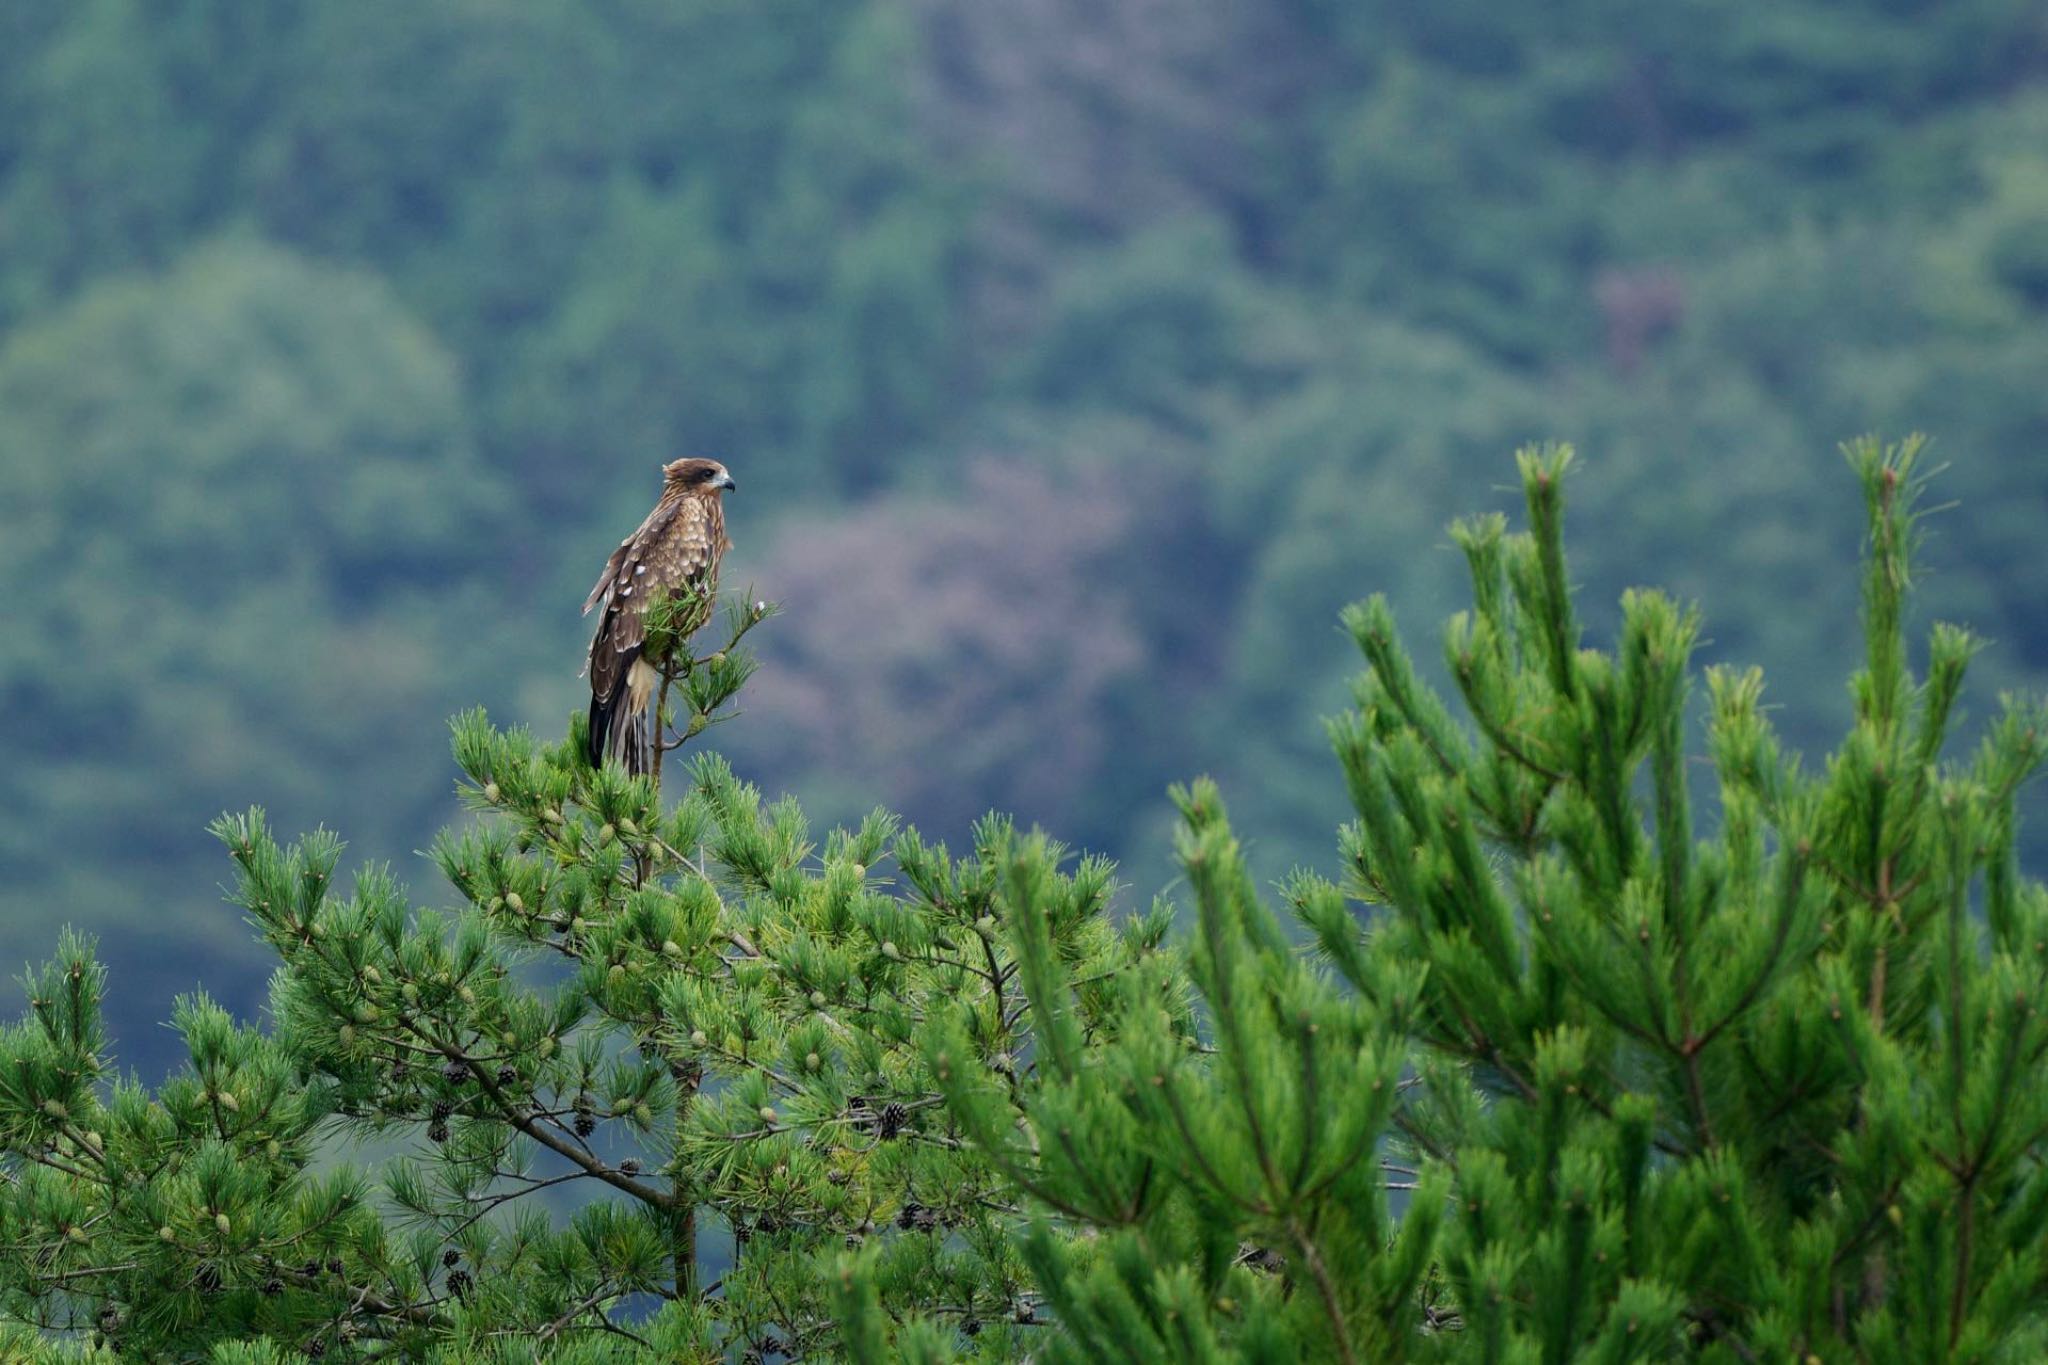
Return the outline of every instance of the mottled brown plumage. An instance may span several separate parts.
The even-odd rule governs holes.
[[[588,754],[594,766],[614,757],[631,774],[649,773],[659,737],[651,711],[665,658],[649,657],[644,619],[651,604],[683,591],[694,593],[696,606],[674,620],[674,641],[683,642],[709,619],[722,555],[731,546],[724,527],[721,493],[737,486],[722,465],[709,459],[680,459],[664,466],[665,483],[661,499],[636,531],[619,544],[584,604],[584,613],[603,607],[587,667],[592,690],[589,718]]]

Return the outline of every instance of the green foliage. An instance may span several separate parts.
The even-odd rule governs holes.
[[[254,1006],[251,946],[216,913],[212,857],[188,813],[259,800],[285,829],[334,820],[371,859],[403,853],[449,815],[431,744],[434,719],[479,699],[512,721],[559,716],[575,687],[576,603],[601,555],[644,509],[656,460],[711,452],[740,473],[736,563],[789,603],[743,725],[719,731],[740,771],[851,828],[877,800],[955,838],[992,801],[1114,855],[1146,894],[1173,875],[1177,833],[1150,795],[1192,769],[1217,773],[1260,864],[1320,864],[1344,799],[1424,803],[1382,839],[1437,830],[1428,783],[1402,797],[1328,764],[1314,721],[1344,705],[1354,658],[1330,617],[1358,584],[1399,606],[1352,616],[1386,675],[1355,722],[1417,709],[1385,742],[1450,746],[1488,860],[1514,872],[1553,853],[1590,878],[1620,807],[1637,802],[1657,877],[1782,877],[1785,833],[1802,819],[1830,861],[1869,875],[1822,775],[1770,767],[1750,664],[1768,669],[1782,752],[1861,733],[1826,774],[1921,762],[1920,699],[1973,653],[1957,635],[1869,660],[1869,697],[1833,686],[1864,649],[1841,560],[1858,531],[1825,442],[1842,429],[1931,427],[1968,455],[1942,483],[1966,510],[1934,522],[1943,566],[1914,600],[1998,643],[1970,663],[1984,691],[2040,690],[2048,673],[2040,526],[2047,114],[2039,23],[2006,2],[1506,7],[1224,0],[1136,23],[1128,6],[558,0],[532,6],[86,1],[0,7],[0,571],[15,627],[0,637],[1,925],[88,924],[126,988],[107,1001],[126,1061],[161,1076],[156,1012],[198,973],[239,1014]],[[1477,521],[1438,535],[1501,450],[1543,430],[1598,453],[1571,570],[1585,639],[1616,639],[1609,694],[1527,667],[1519,542]],[[1759,970],[1753,1011],[1804,981],[1771,935],[1822,925],[1862,988],[1884,962],[1887,1027],[1946,1017],[1919,932],[1858,927],[1834,891],[1738,917],[1651,900],[1646,912]],[[1674,750],[1648,730],[1553,815],[1544,768],[1579,783],[1573,736],[1669,677],[1630,650],[1683,647],[1721,669],[1685,695],[1757,772],[1645,803]],[[1632,958],[1571,922],[1558,948],[1588,973],[1572,1024],[1674,1123],[1692,1104],[1653,1040],[1677,1018],[1631,983]],[[1428,891],[1492,962],[1528,926],[1514,880],[1493,900]],[[1488,577],[1455,652],[1402,661],[1394,631],[1453,611],[1466,558]],[[671,720],[709,726],[745,676],[743,653],[684,678]],[[2013,741],[2003,719],[1944,702],[1943,750]],[[1711,631],[1660,599],[1622,597],[1648,563],[1679,599],[1711,604]],[[1349,878],[1401,876],[1360,825],[1345,834]],[[1897,855],[1943,885],[1948,836],[1918,835]],[[945,1313],[886,1349],[967,1349]],[[1726,1087],[1731,1022],[1700,1057],[1709,1103]],[[1720,852],[1678,857],[1663,840],[1690,818]],[[2011,822],[2012,865],[2041,866],[2041,831]],[[1970,903],[2019,880],[1986,855]],[[1497,991],[1484,1017],[1530,1025],[1518,993]],[[1802,1041],[1769,1074],[1834,1057]],[[1469,846],[1429,874],[1468,877]],[[1009,1323],[1028,1297],[974,1310]]]
[[[939,1023],[928,1045],[948,1102],[968,1136],[1044,1209],[1023,1249],[1060,1330],[1040,1351],[1051,1360],[1259,1358],[1399,1358],[1414,1337],[1417,1288],[1428,1267],[1444,1185],[1433,1175],[1396,1236],[1390,1226],[1376,1144],[1397,1101],[1404,1048],[1377,1008],[1294,954],[1253,885],[1212,783],[1175,793],[1184,821],[1180,850],[1199,924],[1185,961],[1159,955],[1113,984],[1110,1030],[1077,1027],[1103,989],[1053,953],[1040,922],[1061,918],[1034,886],[1036,867],[1026,859],[1013,871],[1012,921],[1042,1057],[1028,1076],[961,1074],[974,1054],[958,1019]],[[1191,1002],[1210,1020],[1213,1042],[1196,1029]],[[1078,1224],[1094,1234],[1075,1242],[1053,1231]],[[1149,921],[1155,934],[1171,916],[1160,906]],[[1264,1273],[1278,1263],[1294,1267],[1285,1277]]]
[[[836,1333],[817,1263],[859,1245],[887,1272],[882,1302],[944,1313],[955,1328],[1012,1315],[1035,1300],[1014,1241],[1023,1216],[1002,1176],[947,1118],[916,1033],[939,1008],[972,1013],[974,1062],[1019,1066],[1036,1048],[1013,951],[994,927],[1005,903],[997,869],[1027,868],[1036,904],[1059,907],[1035,948],[1107,980],[1157,946],[1110,928],[1108,864],[1059,871],[1062,850],[990,819],[958,860],[880,813],[816,842],[792,802],[767,806],[715,756],[695,761],[677,803],[662,805],[655,782],[588,767],[580,734],[546,747],[473,711],[452,727],[465,802],[487,818],[436,843],[432,856],[461,901],[447,912],[416,906],[381,867],[336,886],[342,843],[324,831],[282,846],[258,810],[214,824],[239,873],[234,896],[277,961],[266,1033],[240,1028],[203,997],[179,1005],[189,1069],[153,1094],[112,1078],[98,1011],[105,974],[76,939],[30,983],[31,1017],[0,1041],[0,1129],[9,1181],[0,1227],[8,1317],[152,1357],[219,1348],[238,1361],[265,1341],[339,1358],[500,1359],[515,1340],[558,1360],[611,1359],[628,1345],[661,1360],[829,1352]],[[725,644],[681,670],[674,743],[698,734],[730,701],[750,667],[738,643],[768,613],[752,606],[733,616]],[[327,1150],[337,1137],[371,1145],[381,1158],[373,1175]]]
[[[1981,755],[1966,764],[1942,759],[1970,639],[1937,627],[1923,681],[1908,674],[1901,623],[1920,474],[1918,443],[1850,448],[1871,507],[1864,608],[1870,661],[1856,680],[1857,722],[1825,770],[1809,777],[1783,756],[1760,711],[1761,675],[1718,668],[1707,674],[1720,830],[1701,841],[1682,736],[1695,620],[1655,593],[1630,593],[1614,654],[1579,648],[1557,522],[1568,451],[1524,455],[1532,534],[1507,538],[1496,521],[1463,528],[1477,605],[1447,631],[1448,663],[1472,718],[1469,732],[1415,684],[1382,605],[1357,610],[1350,623],[1371,665],[1353,714],[1332,727],[1361,819],[1348,835],[1351,893],[1390,908],[1360,948],[1328,906],[1310,916],[1319,938],[1363,993],[1383,998],[1385,973],[1428,965],[1419,1037],[1433,1052],[1463,1060],[1493,1103],[1417,1115],[1403,1131],[1459,1173],[1465,1210],[1446,1242],[1446,1275],[1476,1320],[1481,1302],[1513,1306],[1488,1316],[1486,1353],[1562,1359],[1595,1349],[1621,1313],[1685,1335],[1708,1354],[1947,1359],[2020,1348],[2040,1330],[2002,1282],[2036,1283],[2044,1267],[1977,1221],[2025,1201],[2034,1181],[2020,1150],[2043,1117],[1999,1075],[2048,1043],[2032,1003],[2043,963],[2017,922],[2048,907],[2012,880],[2013,790],[2043,759],[2042,713],[2012,702]],[[1985,898],[1987,934],[1967,910],[1973,894]]]
[[[461,626],[443,616],[456,603],[480,604],[486,584],[459,545],[457,529],[500,520],[510,505],[501,482],[477,457],[454,360],[373,275],[315,263],[278,248],[227,238],[197,250],[169,275],[102,280],[61,312],[10,333],[0,351],[0,480],[0,577],[17,590],[0,676],[11,716],[3,790],[15,808],[40,810],[77,831],[59,844],[32,820],[8,822],[0,851],[12,873],[0,901],[10,922],[26,922],[58,879],[91,885],[109,907],[124,903],[113,869],[140,846],[205,886],[213,858],[185,845],[170,807],[223,804],[247,763],[263,766],[262,794],[278,808],[304,813],[334,787],[360,792],[335,813],[394,843],[434,807],[368,797],[364,775],[395,763],[389,751],[431,740],[424,718],[453,708],[439,658],[489,640],[481,611]],[[168,937],[158,903],[99,921]],[[246,685],[258,677],[279,690],[268,703]],[[390,717],[413,707],[425,715],[409,724]],[[394,726],[368,747],[365,731]]]
[[[1356,818],[1339,833],[1340,876],[1294,872],[1269,907],[1211,780],[1174,790],[1186,903],[1115,917],[1113,868],[991,815],[958,857],[880,811],[817,839],[795,801],[768,803],[719,756],[697,755],[671,785],[588,766],[577,729],[553,746],[469,711],[452,728],[470,822],[433,846],[455,907],[418,906],[380,866],[338,888],[341,841],[324,831],[281,845],[258,810],[214,824],[238,872],[234,897],[277,962],[266,1029],[241,1026],[204,995],[176,1005],[187,1066],[154,1092],[114,1074],[101,1010],[107,975],[79,936],[23,983],[30,1009],[0,1040],[0,1315],[15,1341],[152,1358],[514,1360],[1568,1361],[1817,1359],[2024,1361],[2048,1345],[2040,1163],[2048,1099],[2032,1081],[2048,1051],[2048,892],[2017,867],[2017,793],[2048,759],[2048,707],[2011,697],[1971,753],[1951,742],[1975,638],[1940,624],[1916,652],[1904,632],[1927,472],[1919,439],[1845,447],[1865,500],[1864,640],[1849,732],[1824,764],[1805,768],[1772,732],[1759,670],[1712,666],[1694,697],[1699,615],[1653,590],[1626,593],[1614,646],[1590,649],[1562,540],[1570,447],[1521,452],[1528,531],[1489,515],[1454,524],[1473,603],[1444,632],[1455,706],[1420,675],[1380,597],[1344,614],[1366,667],[1330,733]],[[752,604],[666,684],[664,744],[682,746],[725,715],[751,668],[741,642],[770,613]]]
[[[2038,1154],[2048,1108],[2029,1081],[2047,1052],[2048,894],[2014,866],[2015,792],[2048,758],[2048,709],[2011,699],[1974,755],[1948,753],[1971,636],[1937,625],[1916,677],[1902,630],[1925,470],[1919,440],[1846,448],[1866,499],[1865,638],[1851,730],[1827,765],[1809,774],[1785,754],[1763,715],[1761,673],[1722,667],[1705,674],[1713,816],[1702,820],[1687,739],[1698,617],[1657,592],[1627,593],[1613,650],[1585,649],[1560,530],[1569,448],[1522,453],[1529,532],[1488,516],[1452,527],[1471,571],[1473,609],[1450,620],[1444,646],[1463,716],[1420,679],[1382,599],[1358,604],[1345,620],[1366,661],[1352,709],[1329,725],[1358,819],[1342,832],[1342,880],[1297,872],[1281,889],[1316,952],[1297,956],[1248,877],[1212,786],[1181,794],[1180,856],[1197,920],[1186,968],[1194,1030],[1173,1007],[1175,976],[1119,981],[1121,1026],[1086,1045],[1052,1046],[1069,976],[1025,982],[1046,1043],[1018,1126],[1006,1121],[1002,1076],[940,1076],[961,1123],[1041,1205],[1038,1231],[1080,1223],[1096,1236],[1026,1250],[1062,1329],[1050,1358],[1558,1361],[1656,1359],[2021,1360],[2041,1350]],[[841,1305],[879,1343],[855,1265]],[[1396,1227],[1383,1211],[1387,1178],[1412,1197]],[[949,1067],[962,1048],[941,1033],[934,1061]]]

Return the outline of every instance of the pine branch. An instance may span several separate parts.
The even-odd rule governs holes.
[[[471,1077],[485,1093],[506,1123],[553,1152],[578,1166],[584,1174],[610,1185],[650,1205],[661,1208],[672,1208],[676,1202],[673,1195],[636,1179],[600,1161],[585,1148],[558,1137],[536,1122],[530,1113],[509,1099],[477,1060],[452,1044],[435,1044],[443,1056],[468,1068]],[[432,1039],[422,1032],[421,1037],[432,1043]]]

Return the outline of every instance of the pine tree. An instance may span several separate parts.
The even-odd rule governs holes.
[[[337,889],[341,843],[323,831],[283,845],[256,811],[215,824],[237,871],[236,900],[279,960],[267,1027],[241,1026],[202,996],[177,1003],[190,1066],[153,1092],[112,1072],[91,945],[67,934],[0,1054],[0,1358],[578,1360],[2022,1361],[2048,1349],[2042,1226],[2048,893],[2015,865],[2016,795],[2048,749],[2048,712],[2012,699],[1956,757],[1969,634],[1936,625],[1915,675],[1904,633],[1924,466],[1919,442],[1847,448],[1868,503],[1864,662],[1850,734],[1812,771],[1779,749],[1755,671],[1711,667],[1695,697],[1696,614],[1651,591],[1628,593],[1612,650],[1583,648],[1562,541],[1567,448],[1522,453],[1529,531],[1486,517],[1453,528],[1473,575],[1473,609],[1449,623],[1443,660],[1459,709],[1424,680],[1378,599],[1345,614],[1366,663],[1350,710],[1329,724],[1356,817],[1338,832],[1338,876],[1298,871],[1264,892],[1208,780],[1175,791],[1186,902],[1116,916],[1112,867],[990,816],[958,857],[881,814],[819,838],[708,753],[669,767],[669,788],[587,765],[576,721],[559,745],[460,716],[452,746],[475,821],[433,846],[455,906],[420,906],[380,867]],[[731,713],[763,606],[735,612],[722,647],[675,670],[662,730],[679,747]]]
[[[1868,660],[1852,682],[1856,721],[1836,752],[1814,773],[1782,753],[1765,718],[1757,671],[1706,670],[1706,764],[1695,764],[1685,744],[1697,615],[1650,591],[1623,597],[1621,639],[1611,654],[1580,647],[1560,528],[1569,449],[1523,452],[1530,533],[1510,538],[1493,518],[1454,529],[1472,570],[1475,606],[1446,630],[1445,663],[1466,708],[1464,725],[1418,678],[1378,600],[1346,616],[1368,664],[1353,712],[1331,726],[1359,819],[1344,832],[1345,884],[1299,880],[1291,895],[1329,963],[1366,998],[1401,1013],[1425,1081],[1396,1121],[1413,1152],[1450,1170],[1456,1194],[1439,1253],[1446,1283],[1468,1318],[1463,1354],[1479,1360],[1653,1359],[1685,1348],[1713,1360],[2037,1359],[2043,1347],[2040,1155],[2048,1098],[2029,1083],[2047,1046],[2048,896],[2015,868],[2015,793],[2042,763],[2048,720],[2039,704],[2008,698],[1968,759],[1948,758],[1972,636],[1935,625],[1920,678],[1911,673],[1904,629],[1924,465],[1919,439],[1888,447],[1870,438],[1845,448],[1869,507],[1863,602]],[[1385,907],[1357,934],[1346,899]]]
[[[1473,573],[1474,608],[1449,623],[1444,660],[1464,717],[1424,682],[1377,598],[1345,615],[1366,662],[1352,709],[1329,726],[1358,817],[1341,831],[1342,880],[1297,872],[1279,890],[1314,951],[1304,960],[1246,872],[1210,786],[1183,793],[1180,853],[1197,921],[1184,982],[1159,971],[1126,976],[1102,1036],[1057,1031],[1078,977],[1031,947],[1030,887],[1020,881],[1010,917],[1044,1049],[1021,1096],[972,1066],[961,1036],[940,1021],[926,1044],[961,1125],[1031,1197],[1038,1212],[1025,1254],[1064,1330],[1043,1354],[1066,1360],[2024,1360],[2043,1352],[2042,1153],[2048,896],[2014,867],[2015,793],[2042,762],[2048,714],[2010,698],[1968,760],[1948,759],[1971,636],[1937,625],[1920,679],[1908,671],[1904,626],[1922,480],[1921,443],[1846,449],[1869,503],[1865,666],[1853,681],[1857,720],[1837,753],[1811,774],[1781,752],[1764,717],[1760,675],[1723,666],[1706,672],[1706,764],[1686,750],[1697,615],[1654,592],[1629,593],[1613,651],[1582,648],[1562,545],[1564,447],[1521,454],[1531,530],[1511,537],[1498,516],[1453,528]],[[889,1358],[861,1264],[842,1266],[841,1305],[870,1361]]]
[[[715,756],[699,756],[678,799],[664,806],[655,782],[587,766],[580,732],[546,747],[473,711],[454,721],[453,747],[478,824],[438,841],[432,856],[463,903],[448,911],[417,907],[380,867],[336,889],[341,843],[324,832],[281,846],[257,811],[215,823],[240,876],[234,898],[278,957],[267,1031],[238,1026],[202,997],[178,1005],[191,1066],[152,1095],[111,1075],[98,1013],[105,976],[75,938],[29,987],[31,1015],[0,1048],[0,1129],[10,1178],[0,1212],[0,1290],[12,1321],[148,1359],[269,1359],[273,1349],[335,1359],[749,1359],[831,1355],[836,1331],[817,1266],[825,1253],[864,1245],[881,1271],[886,1304],[910,1303],[1014,1354],[1039,1302],[1010,1233],[1020,1214],[1012,1186],[949,1122],[914,1035],[938,1001],[972,1010],[974,1058],[1009,1067],[1031,1052],[1016,961],[991,920],[998,872],[1021,846],[1061,914],[1046,943],[1091,974],[1109,979],[1157,944],[1164,918],[1139,935],[1109,927],[1110,867],[1092,858],[1061,872],[1062,850],[990,818],[960,859],[879,814],[816,845],[793,802],[767,806]],[[734,616],[727,646],[678,669],[668,741],[680,745],[720,718],[750,669],[738,641],[768,614],[760,604]],[[383,1157],[374,1172],[325,1157],[337,1137],[366,1138]]]

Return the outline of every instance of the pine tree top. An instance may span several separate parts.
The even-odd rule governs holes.
[[[153,1092],[114,1075],[98,1007],[108,984],[87,942],[66,934],[0,1044],[0,1295],[9,1350],[164,1359],[1532,1360],[2026,1360],[2044,1347],[2042,1221],[2048,893],[2017,867],[2018,793],[2048,752],[2048,711],[2010,697],[1962,752],[1959,716],[1973,637],[1937,624],[1916,652],[1906,635],[1924,447],[1863,440],[1846,448],[1869,514],[1854,722],[1835,753],[1809,766],[1781,749],[1754,669],[1693,667],[1701,615],[1652,590],[1627,593],[1611,646],[1586,644],[1562,543],[1568,448],[1521,453],[1528,530],[1489,516],[1452,528],[1472,575],[1472,607],[1446,625],[1441,692],[1409,655],[1381,599],[1344,613],[1366,667],[1329,732],[1353,806],[1330,869],[1261,883],[1208,779],[1174,790],[1181,899],[1119,913],[1112,867],[992,815],[957,854],[882,813],[821,835],[704,752],[645,779],[589,765],[577,726],[557,745],[468,712],[452,728],[469,822],[432,846],[455,903],[432,909],[375,866],[339,885],[342,842],[324,831],[281,843],[257,810],[214,824],[236,870],[235,900],[279,961],[263,1026],[239,1024],[202,995],[175,1006],[190,1065]],[[727,713],[750,668],[742,638],[770,613],[743,605],[721,647],[678,668],[662,712],[667,739],[686,746]]]

